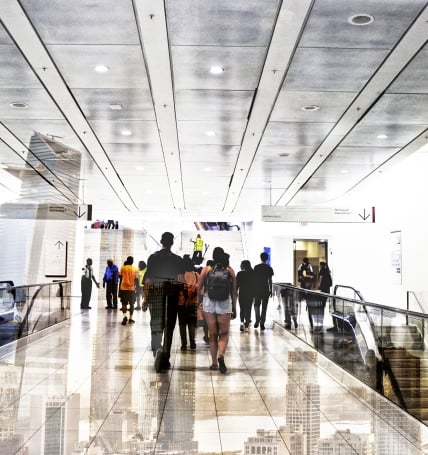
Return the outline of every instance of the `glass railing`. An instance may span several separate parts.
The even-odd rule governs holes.
[[[59,281],[51,283],[37,284],[22,286],[13,286],[13,283],[9,281],[0,281],[0,346],[12,342],[29,335],[40,331],[60,322],[70,318],[71,286],[71,281]]]
[[[347,286],[335,286],[335,294],[328,294],[307,290],[284,283],[275,283],[281,288],[282,306],[277,322],[331,360],[424,423],[428,425],[428,355],[426,351],[427,342],[425,335],[428,322],[428,315],[419,312],[392,308],[365,301],[359,292]],[[343,293],[354,297],[338,295]]]

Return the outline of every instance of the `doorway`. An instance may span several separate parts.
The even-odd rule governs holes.
[[[328,252],[328,244],[327,240],[322,239],[293,239],[294,253],[294,283],[295,287],[300,285],[297,278],[297,269],[302,262],[303,258],[307,257],[312,266],[315,275],[318,276],[319,268],[319,263],[323,261],[327,262]]]

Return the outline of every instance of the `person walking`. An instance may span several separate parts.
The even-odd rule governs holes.
[[[210,352],[212,360],[210,370],[218,370],[223,374],[227,373],[227,369],[224,358],[229,340],[230,321],[236,317],[236,278],[234,270],[228,264],[228,257],[221,247],[216,247],[213,251],[213,268],[207,266],[202,269],[198,282],[198,295],[201,295],[202,288],[204,289],[203,300],[203,306],[204,316],[208,326],[210,345]]]
[[[240,265],[241,270],[237,273],[236,280],[237,284],[238,300],[240,308],[240,332],[248,331],[251,318],[251,314],[255,291],[254,286],[254,272],[249,260],[243,260]]]
[[[143,261],[139,261],[138,266],[139,271],[138,274],[138,284],[136,290],[136,305],[135,310],[141,310],[142,306],[141,306],[143,298],[144,277],[147,269],[147,264]]]
[[[265,324],[267,309],[269,298],[272,294],[272,277],[274,274],[272,267],[267,264],[269,257],[266,252],[262,252],[260,255],[261,262],[254,267],[254,274],[255,296],[254,304],[255,314],[255,322],[254,327],[258,328],[260,324],[260,330],[265,330]]]
[[[318,273],[318,288],[321,292],[326,294],[330,294],[330,289],[332,285],[332,279],[330,270],[328,264],[324,261],[320,261],[320,269]],[[319,325],[322,329],[323,324],[325,309],[327,300],[327,296],[323,295],[324,296],[320,296],[320,310],[318,316],[319,321]]]
[[[106,309],[117,309],[118,301],[118,293],[119,271],[117,265],[115,265],[112,259],[108,259],[103,278],[103,286],[106,290],[106,300],[107,304]]]
[[[302,262],[298,268],[298,280],[302,288],[308,290],[312,290],[315,278],[312,266],[309,261],[308,257],[304,257]],[[311,293],[306,292],[302,296],[301,300],[305,297],[311,333],[314,331],[314,316],[316,312],[316,308],[319,303],[319,298]]]
[[[80,304],[81,309],[92,309],[89,305],[91,297],[92,289],[92,282],[94,282],[99,289],[100,285],[96,280],[94,276],[92,265],[92,258],[87,258],[85,267],[83,268],[83,272],[81,280],[81,306]]]
[[[181,350],[183,351],[187,350],[187,331],[188,333],[190,350],[196,350],[196,346],[195,337],[197,321],[197,307],[198,303],[197,288],[199,274],[194,269],[194,265],[189,255],[184,255],[183,260],[185,272],[184,275],[184,280],[186,285],[181,294],[178,306],[178,317],[181,341]]]
[[[184,268],[183,259],[179,256],[171,252],[171,248],[174,242],[174,235],[170,232],[164,232],[161,237],[161,242],[162,248],[148,257],[147,268],[144,281],[144,297],[150,312],[151,344],[152,349],[155,359],[154,366],[157,373],[170,367],[170,358],[173,335],[177,319],[178,303],[179,295],[184,285]]]
[[[123,316],[122,325],[131,324],[136,323],[132,318],[134,310],[134,305],[136,296],[135,293],[138,280],[138,270],[133,264],[134,260],[132,256],[128,256],[124,264],[120,270],[120,283],[121,309]],[[128,311],[129,306],[129,320],[127,316]]]

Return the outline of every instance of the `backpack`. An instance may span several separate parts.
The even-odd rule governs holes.
[[[206,286],[206,290],[209,298],[213,300],[218,300],[220,301],[227,300],[230,295],[231,285],[231,276],[229,272],[225,266],[217,264],[209,271],[207,275]]]

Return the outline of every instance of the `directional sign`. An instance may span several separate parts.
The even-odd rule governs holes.
[[[4,204],[0,206],[0,213],[3,219],[35,219],[58,220],[81,220],[90,221],[92,218],[92,205],[62,204]]]
[[[312,207],[299,207],[277,206],[262,206],[262,221],[271,222],[296,222],[331,223],[375,223],[375,207],[348,208]]]

